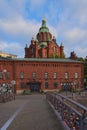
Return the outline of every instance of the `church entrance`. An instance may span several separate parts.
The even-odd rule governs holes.
[[[40,82],[30,82],[29,85],[31,93],[32,92],[40,92]]]

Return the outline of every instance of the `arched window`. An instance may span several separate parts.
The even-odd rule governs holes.
[[[20,78],[23,79],[24,77],[24,72],[20,72]]]
[[[66,71],[65,75],[65,79],[68,79],[69,77],[69,75]]]
[[[32,78],[35,79],[36,79],[36,73],[34,71],[32,74]]]
[[[48,82],[44,82],[46,83],[43,85],[45,85],[45,89],[49,88],[48,87]]]
[[[56,53],[56,47],[54,46],[53,48],[53,52]]]
[[[78,76],[79,76],[77,72],[75,73],[75,77],[77,80]]]
[[[53,78],[56,79],[57,78],[57,74],[56,71],[53,75]]]
[[[47,79],[48,78],[48,74],[47,71],[44,75],[44,78]]]
[[[6,78],[9,79],[10,77],[10,72],[7,72],[6,74]]]
[[[0,72],[0,78],[3,78],[3,74],[4,73]]]

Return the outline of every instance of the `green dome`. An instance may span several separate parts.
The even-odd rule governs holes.
[[[39,45],[40,48],[47,47],[47,42],[41,42]]]
[[[42,25],[40,29],[39,28],[39,32],[49,32],[48,26],[47,28],[46,25],[46,20],[44,18],[42,21]]]

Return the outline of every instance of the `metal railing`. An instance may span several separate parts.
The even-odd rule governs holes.
[[[47,93],[46,96],[46,98],[48,101],[53,107],[56,111],[61,117],[62,121],[64,121],[70,130],[87,130],[87,107],[84,106],[78,103],[71,99],[67,98],[67,97],[60,94],[54,93]]]

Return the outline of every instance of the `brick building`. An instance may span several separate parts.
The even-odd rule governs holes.
[[[1,56],[0,61],[0,85],[13,85],[16,93],[21,93],[25,90],[38,91],[58,90],[61,89],[66,90],[70,90],[73,88],[76,90],[81,89],[83,88],[84,70],[84,66],[83,62],[77,61],[75,58],[75,60],[70,57],[71,59],[66,58],[62,58],[64,57],[64,50],[63,52],[64,47],[62,45],[58,46],[55,39],[54,39],[46,26],[46,21],[44,20],[42,20],[42,25],[40,29],[39,28],[39,32],[37,35],[37,39],[35,42],[33,38],[29,47],[26,46],[25,49],[25,58],[2,58]]]
[[[72,88],[76,89],[74,90],[82,89],[83,87],[83,80],[84,76],[83,73],[84,69],[83,67],[83,63],[80,62],[75,60],[65,59],[53,59],[27,58],[17,58],[15,59],[0,59],[0,85],[7,84],[11,84],[12,81],[16,81],[15,88],[15,92],[18,93],[22,93],[25,89],[29,89],[32,91],[38,91],[43,90],[45,91],[50,90],[54,90],[65,89],[69,90]]]
[[[9,58],[7,57],[12,58],[17,58],[17,55],[10,54],[5,52],[0,51],[0,57],[5,57]]]

